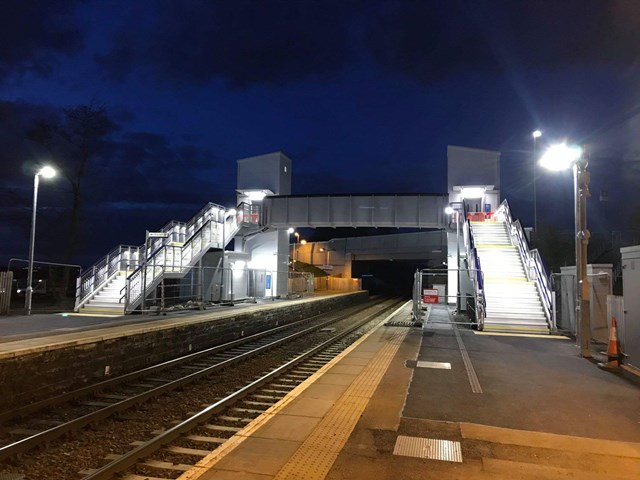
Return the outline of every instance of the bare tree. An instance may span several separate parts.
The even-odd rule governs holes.
[[[116,124],[110,119],[104,107],[91,104],[72,107],[64,109],[58,119],[37,120],[27,133],[29,139],[46,149],[54,159],[61,172],[62,176],[69,182],[71,196],[70,200],[67,239],[64,260],[67,264],[72,261],[77,243],[79,230],[79,223],[82,207],[82,192],[83,181],[90,170],[92,161],[97,157],[105,145],[107,136],[117,128]]]

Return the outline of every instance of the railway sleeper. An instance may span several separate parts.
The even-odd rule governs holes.
[[[214,444],[219,445],[226,442],[228,439],[226,438],[206,436],[196,435],[189,435],[182,438],[197,442],[211,443]]]

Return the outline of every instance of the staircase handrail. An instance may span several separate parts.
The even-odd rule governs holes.
[[[76,302],[75,309],[77,309],[89,299],[93,293],[120,271],[126,269],[126,265],[132,258],[134,253],[139,255],[140,247],[128,245],[118,245],[91,267],[81,273],[76,282]]]
[[[184,268],[190,268],[193,259],[205,249],[207,250],[213,246],[221,248],[223,241],[220,237],[220,228],[212,228],[212,224],[222,224],[209,217],[182,246],[162,245],[154,250],[143,263],[138,265],[128,277],[125,286],[126,291],[121,297],[120,301],[125,303],[125,310],[130,309],[132,304],[137,304],[142,295],[142,288],[144,269],[147,268],[147,277],[144,282],[146,291],[153,285],[159,273],[165,269],[170,269],[174,273],[184,273]],[[168,265],[166,253],[171,251],[173,259]],[[180,260],[176,264],[176,257]]]
[[[550,328],[554,329],[553,320],[553,314],[552,297],[553,285],[550,274],[544,263],[538,249],[531,250],[523,229],[519,220],[514,221],[510,211],[509,203],[505,198],[496,212],[502,215],[507,226],[510,237],[516,240],[516,245],[525,266],[526,275],[528,280],[535,280],[542,299],[546,317]]]
[[[484,280],[479,256],[475,247],[475,243],[468,219],[468,214],[466,206],[462,201],[464,218],[464,233],[465,243],[467,254],[467,264],[469,268],[469,275],[474,287],[474,303],[476,316],[476,320],[478,324],[478,329],[482,330],[483,328],[486,309],[486,299],[484,293]],[[475,271],[475,276],[471,273]]]

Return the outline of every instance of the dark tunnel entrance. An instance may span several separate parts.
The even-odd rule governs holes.
[[[411,297],[412,292],[413,280],[416,269],[431,268],[436,267],[425,260],[376,260],[374,261],[354,261],[352,264],[352,277],[362,279],[362,288],[368,290],[371,295],[387,295],[394,296],[401,295],[408,298]]]

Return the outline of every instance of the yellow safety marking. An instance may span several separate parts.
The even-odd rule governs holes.
[[[526,283],[532,284],[536,282],[527,280],[525,277],[511,277],[505,276],[495,275],[485,272],[484,276],[486,281],[506,281],[510,282],[528,284]]]
[[[368,332],[309,377],[290,392],[282,399],[256,418],[210,454],[202,459],[188,471],[182,474],[177,480],[196,480],[200,478],[215,466],[219,462],[237,448],[254,433],[294,400],[330,369],[367,339],[380,327],[413,301],[410,300],[404,304],[377,324]]]
[[[640,443],[598,439],[541,432],[514,429],[461,422],[460,429],[463,438],[484,441],[494,443],[566,451],[623,457],[640,458]]]
[[[477,335],[498,336],[523,337],[536,338],[551,339],[555,339],[570,340],[570,338],[565,336],[559,335],[530,334],[505,333],[501,332],[479,331],[473,331],[473,333]]]
[[[290,459],[274,478],[278,480],[321,480],[325,478],[356,425],[369,401],[383,377],[407,334],[408,330],[397,333],[380,349],[373,359],[323,418]]]
[[[493,331],[499,333],[503,330],[508,330],[508,332],[503,332],[501,333],[520,332],[528,333],[537,332],[549,332],[548,328],[543,327],[523,326],[519,326],[501,325],[503,326],[495,325],[484,325],[484,331],[489,332]]]

